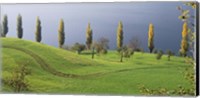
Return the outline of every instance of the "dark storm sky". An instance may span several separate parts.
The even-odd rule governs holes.
[[[34,35],[36,22],[36,16],[40,17],[42,25],[42,43],[44,43],[58,47],[58,42],[57,40],[59,20],[63,17],[65,24],[65,45],[71,45],[77,42],[81,43],[85,43],[85,36],[86,28],[89,21],[93,30],[93,35],[94,41],[101,37],[107,37],[110,41],[109,45],[111,49],[116,49],[116,31],[119,21],[121,20],[123,24],[124,36],[124,44],[128,43],[131,38],[135,36],[139,38],[142,42],[142,46],[146,51],[148,50],[147,46],[148,36],[148,29],[149,23],[154,23],[154,40],[155,48],[164,50],[170,49],[177,53],[180,47],[182,26],[182,21],[179,20],[178,17],[181,13],[177,10],[177,6],[186,6],[182,4],[184,3],[178,2],[133,2],[131,3],[78,3],[56,4],[13,4],[7,5],[5,4],[1,5],[1,16],[7,13],[8,17],[9,27],[9,31],[7,36],[12,37],[16,37],[16,18],[19,13],[22,15],[23,22],[24,34],[23,38],[34,41],[35,39]],[[188,6],[184,8],[189,8]]]

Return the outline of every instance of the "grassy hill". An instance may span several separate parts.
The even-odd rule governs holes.
[[[146,87],[154,89],[162,87],[169,89],[173,89],[178,87],[178,85],[182,85],[186,87],[190,87],[189,83],[184,77],[184,72],[186,67],[191,66],[185,63],[185,59],[180,57],[171,57],[171,61],[168,61],[166,55],[163,56],[161,60],[156,60],[155,54],[143,53],[137,52],[130,58],[126,58],[123,63],[119,62],[120,57],[116,51],[108,51],[108,54],[104,55],[97,56],[93,59],[91,59],[91,55],[83,54],[79,55],[75,53],[69,51],[46,45],[47,44],[38,43],[21,39],[11,38],[1,38],[2,47],[2,60],[3,58],[2,67],[3,71],[2,73],[3,79],[11,76],[11,74],[16,67],[22,65],[26,63],[31,70],[32,74],[26,78],[30,85],[28,93],[40,93],[73,94],[91,94],[128,95],[141,95],[139,88],[141,85],[145,85]],[[7,85],[3,85],[2,92],[13,92],[11,88]]]

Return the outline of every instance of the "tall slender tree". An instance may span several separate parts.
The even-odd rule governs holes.
[[[187,55],[188,47],[189,47],[188,42],[188,31],[187,22],[184,22],[183,26],[182,35],[181,47],[180,52],[182,56],[186,56]]]
[[[58,30],[58,36],[59,46],[61,49],[65,41],[65,36],[64,27],[64,23],[63,19],[60,19],[60,22]]]
[[[23,33],[22,22],[22,16],[19,14],[17,18],[17,34],[18,38],[22,39],[21,38],[23,37]]]
[[[93,36],[93,32],[90,26],[90,23],[88,23],[88,26],[86,32],[86,41],[87,49],[91,49],[91,47],[93,38],[92,34]]]
[[[117,32],[117,47],[118,49],[122,48],[123,44],[123,25],[121,20],[118,25]]]
[[[8,22],[7,15],[4,15],[2,23],[2,31],[1,35],[2,37],[6,37],[6,35],[8,32]]]
[[[37,42],[40,42],[42,40],[41,31],[42,27],[41,26],[41,22],[38,16],[37,17],[36,21],[36,25],[35,38]]]
[[[149,26],[148,39],[148,47],[150,51],[151,54],[154,48],[154,28],[153,24],[150,24]]]

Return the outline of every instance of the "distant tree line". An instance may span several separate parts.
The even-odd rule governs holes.
[[[107,53],[109,39],[103,37],[98,41],[93,41],[93,31],[89,22],[88,25],[86,29],[86,43],[85,41],[86,46],[82,46],[85,44],[76,43],[73,49],[77,50],[79,54],[80,53],[85,49],[90,50],[92,50],[92,54],[94,55],[94,51],[95,49],[97,54],[102,53]],[[128,45],[123,45],[124,35],[123,29],[123,25],[122,21],[119,21],[119,22],[116,33],[116,42],[117,50],[121,56],[121,57],[120,61],[122,62],[123,61],[123,57],[131,57],[129,56],[135,52],[132,51],[143,51],[139,46],[140,46],[137,38],[132,39]],[[179,50],[180,55],[185,56],[187,56],[188,47],[188,43],[187,24],[186,21],[183,25],[182,38],[180,52]],[[151,22],[149,25],[148,38],[148,44],[149,52],[151,53],[156,51],[158,54],[157,58],[159,59],[162,56],[160,55],[164,52],[157,52],[154,45],[154,26]],[[64,20],[62,19],[60,19],[58,30],[58,42],[59,48],[63,48],[64,43],[65,41],[65,37]],[[35,38],[36,42],[41,42],[42,38],[42,30],[41,21],[37,15],[36,20]],[[4,15],[2,23],[2,26],[0,27],[1,31],[1,37],[6,37],[7,34],[9,29],[8,26],[8,19],[7,15]],[[17,17],[17,36],[20,40],[23,36],[23,31],[22,20],[22,16],[19,14]],[[170,51],[166,52],[169,53],[171,56],[171,51],[169,52]]]

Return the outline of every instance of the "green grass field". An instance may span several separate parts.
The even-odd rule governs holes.
[[[3,71],[2,76],[4,78],[10,77],[14,69],[18,66],[20,66],[24,63],[28,64],[28,66],[31,70],[32,74],[26,78],[30,85],[29,89],[31,89],[25,93],[38,93],[61,94],[78,94],[119,95],[142,95],[139,89],[140,85],[145,85],[146,87],[154,89],[164,87],[168,89],[172,89],[177,88],[179,84],[189,89],[190,85],[189,83],[184,77],[184,73],[186,67],[191,66],[186,63],[184,58],[175,56],[171,57],[171,61],[168,61],[166,55],[163,56],[161,60],[156,60],[156,55],[154,54],[136,52],[131,58],[125,58],[123,63],[119,62],[120,58],[116,51],[108,51],[109,54],[97,56],[96,54],[94,59],[91,59],[91,55],[85,54],[78,55],[76,53],[54,47],[45,44],[14,38],[1,38],[2,47],[2,60],[3,58],[2,67]],[[1,92],[8,93],[13,93],[13,90],[8,85],[4,85]]]

